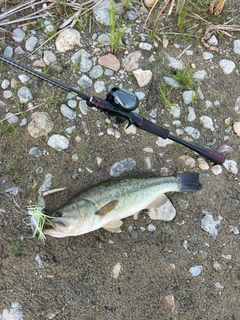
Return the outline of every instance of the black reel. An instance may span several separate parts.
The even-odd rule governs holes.
[[[139,102],[138,97],[131,92],[131,91],[117,87],[113,87],[109,93],[107,94],[106,101],[110,102],[110,103],[115,105],[116,107],[125,111],[133,111],[137,109],[139,104]],[[124,122],[126,119],[116,116],[116,120],[119,124],[120,123]]]

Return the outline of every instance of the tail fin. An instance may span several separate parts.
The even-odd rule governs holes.
[[[194,172],[187,172],[185,173],[177,174],[177,178],[179,186],[179,191],[182,192],[188,192],[200,190],[202,189],[202,186],[199,181],[199,174]]]

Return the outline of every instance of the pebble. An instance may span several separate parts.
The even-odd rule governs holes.
[[[134,52],[129,54],[122,60],[122,64],[123,68],[127,70],[127,71],[131,71],[137,69],[138,69],[139,65],[139,61],[142,56],[142,53],[140,51],[136,51]]]
[[[160,147],[165,147],[169,144],[173,144],[174,142],[172,140],[168,139],[164,139],[160,137],[159,136],[156,142],[156,144]]]
[[[201,274],[203,267],[202,265],[196,265],[198,266],[194,266],[189,269],[189,271],[193,277],[195,277]]]
[[[177,105],[173,105],[170,110],[170,113],[175,117],[173,118],[178,118],[180,116],[181,112],[181,108]]]
[[[92,80],[93,79],[97,79],[103,75],[103,68],[99,65],[97,65],[93,67],[89,74]]]
[[[87,75],[83,75],[77,82],[78,85],[84,89],[86,89],[91,88],[91,87],[93,83],[93,82]]]
[[[120,68],[120,63],[119,61],[113,54],[109,53],[109,54],[102,56],[98,58],[98,64],[107,68],[114,71],[118,71]]]
[[[195,98],[196,94],[194,90],[187,90],[182,93],[183,100],[185,104],[189,104],[192,103]]]
[[[95,92],[99,94],[100,93],[106,91],[105,82],[103,81],[96,81],[94,84],[94,88]]]
[[[10,188],[5,191],[5,192],[14,196],[16,196],[18,193],[19,187],[10,187]]]
[[[29,88],[25,86],[22,86],[18,91],[18,97],[20,101],[20,103],[25,104],[31,100],[33,99],[32,93],[31,92]]]
[[[68,106],[72,109],[75,109],[77,107],[78,103],[76,100],[70,100],[67,102]]]
[[[203,52],[203,59],[205,60],[209,60],[213,58],[214,57],[212,53],[208,52]]]
[[[30,76],[23,74],[19,75],[18,77],[21,82],[21,83],[26,84],[24,83],[30,82],[30,78],[31,80]]]
[[[177,159],[183,160],[185,164],[186,165],[190,167],[190,168],[194,168],[195,166],[195,159],[193,159],[193,158],[186,155],[182,155],[184,156],[181,156]]]
[[[23,41],[26,35],[24,31],[22,29],[18,28],[17,28],[13,30],[12,35],[13,40],[20,43],[21,42]]]
[[[68,105],[62,104],[60,108],[60,110],[62,114],[62,115],[71,120],[73,120],[76,116],[76,112],[67,106]]]
[[[147,147],[143,149],[144,152],[149,153],[153,153],[153,149],[148,147]]]
[[[151,44],[147,43],[140,42],[142,43],[139,44],[139,48],[142,50],[151,51],[153,46]]]
[[[30,136],[34,138],[38,138],[43,136],[47,136],[52,130],[54,125],[53,122],[47,112],[36,112],[31,115],[32,120],[31,121],[28,125],[27,129]]]
[[[130,158],[125,158],[125,159],[115,163],[111,168],[110,171],[110,175],[113,177],[118,177],[125,171],[132,171],[133,169],[136,165],[136,161],[134,159]]]
[[[6,79],[3,79],[1,83],[1,88],[4,90],[6,90],[10,84],[10,81]]]
[[[15,50],[15,54],[18,55],[23,55],[25,52],[22,48],[21,46],[17,46]]]
[[[170,77],[166,76],[164,76],[163,79],[165,83],[172,87],[176,89],[180,88],[180,84],[174,79]]]
[[[237,174],[238,172],[237,164],[236,161],[232,160],[228,160],[226,159],[223,163],[223,165],[227,170],[233,174]]]
[[[236,100],[234,108],[236,113],[239,114],[240,114],[240,95]]]
[[[28,152],[31,156],[40,157],[42,156],[42,153],[38,147],[34,147],[30,148]]]
[[[112,128],[108,128],[107,130],[107,134],[110,135],[111,135],[118,139],[118,138],[122,137],[121,136],[120,132]]]
[[[152,224],[150,223],[147,228],[148,232],[152,232],[156,231],[156,227]]]
[[[151,170],[152,168],[151,161],[150,157],[146,157],[145,160],[146,165],[147,169],[147,170]]]
[[[65,129],[65,130],[68,134],[72,134],[76,128],[76,126],[72,126]]]
[[[201,228],[205,231],[210,234],[210,236],[214,239],[216,239],[217,233],[218,235],[219,228],[222,218],[220,215],[217,220],[214,220],[212,215],[204,211],[205,215],[201,220]]]
[[[238,136],[240,136],[240,122],[235,122],[233,125],[233,129],[234,133]]]
[[[212,171],[214,175],[218,175],[222,173],[222,166],[220,165],[215,165],[212,167]]]
[[[79,46],[81,37],[79,31],[73,28],[67,28],[58,34],[58,35],[55,42],[57,50],[60,52],[65,52],[74,49],[75,46]]]
[[[213,103],[209,100],[206,100],[205,103],[206,108],[208,109],[212,107],[213,107]]]
[[[9,112],[4,116],[9,118],[6,120],[10,123],[14,124],[18,122],[18,116],[13,114],[14,113]]]
[[[102,45],[106,46],[110,45],[110,38],[108,34],[100,34],[98,37],[98,43]]]
[[[24,316],[21,312],[21,306],[16,302],[11,301],[10,310],[4,309],[3,310],[1,315],[0,313],[0,319],[3,320],[24,320]]]
[[[239,40],[234,40],[234,48],[233,49],[235,54],[239,54],[240,56],[240,40],[238,39]]]
[[[233,226],[234,225],[229,225],[230,231],[231,232],[232,232],[236,235],[238,235],[240,233],[237,227]]]
[[[215,131],[215,130],[213,126],[213,122],[211,118],[207,116],[202,116],[199,118],[204,127],[210,129],[211,131]]]
[[[64,136],[58,134],[54,134],[48,139],[47,144],[54,149],[58,151],[61,151],[68,148],[69,147],[69,143],[68,139]]]
[[[200,138],[200,133],[197,129],[190,126],[188,126],[184,128],[184,131],[190,136],[194,139],[196,140]]]
[[[142,70],[141,68],[136,70],[135,71],[134,69],[133,74],[136,79],[139,86],[139,87],[143,87],[145,86],[151,81],[152,77],[152,72],[149,70]]]
[[[38,39],[36,37],[32,36],[26,40],[25,47],[26,50],[32,52],[35,48],[38,42]]]
[[[166,200],[168,200],[162,205],[157,208],[151,209],[149,209],[148,214],[151,219],[154,220],[170,221],[174,219],[176,215],[176,210],[169,199],[166,196]]]
[[[193,122],[196,118],[196,116],[195,111],[193,107],[189,106],[188,108],[188,112],[189,111],[187,120],[190,122]]]
[[[198,164],[200,169],[205,171],[209,169],[209,165],[208,164],[205,160],[206,159],[200,158],[198,158]]]
[[[10,90],[5,90],[3,93],[4,100],[5,99],[10,99],[13,95],[12,91]]]
[[[57,61],[57,59],[55,55],[52,51],[46,50],[43,53],[43,61],[44,61],[46,65],[50,65],[55,62]]]
[[[225,74],[231,74],[234,70],[236,66],[234,62],[230,60],[226,59],[221,59],[223,60],[220,60],[219,64]]]
[[[204,70],[200,70],[195,72],[194,71],[193,78],[199,80],[203,80],[206,76],[207,72]]]
[[[84,73],[84,72],[87,73],[92,69],[93,61],[91,59],[87,58],[85,58],[82,54],[82,57],[80,63],[80,71]]]
[[[23,118],[20,123],[20,125],[19,123],[20,127],[22,127],[27,125],[27,118]]]
[[[97,22],[106,26],[109,26],[110,24],[109,7],[109,1],[107,0],[103,0],[98,4],[93,7],[92,12],[93,10],[93,15]],[[116,4],[114,3],[116,2],[112,1],[113,4]]]
[[[172,57],[167,54],[166,55],[166,56],[169,62],[169,67],[170,67],[176,70],[181,70],[183,69],[183,65],[181,61]]]
[[[213,264],[213,268],[217,271],[221,271],[221,265],[218,261],[214,261]]]
[[[132,134],[130,135],[134,135],[137,133],[137,129],[136,126],[132,125],[131,124],[128,128],[124,128],[125,133],[129,135]]]
[[[13,55],[13,48],[9,46],[7,46],[4,51],[4,56],[7,58],[11,59]]]
[[[83,115],[87,115],[88,111],[88,107],[86,101],[84,100],[80,100],[79,103],[79,108],[81,112]]]
[[[153,108],[155,109],[151,109],[150,113],[150,117],[155,118],[157,117],[157,108]]]
[[[214,34],[213,37],[212,35],[208,41],[208,44],[211,46],[217,46],[218,44],[218,40]]]

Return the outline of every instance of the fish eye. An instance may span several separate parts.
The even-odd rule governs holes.
[[[63,215],[64,214],[60,211],[57,211],[55,214],[56,217],[62,217]]]

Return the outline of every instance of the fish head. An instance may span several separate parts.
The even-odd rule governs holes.
[[[59,238],[69,236],[74,236],[86,233],[90,231],[94,216],[97,210],[94,204],[90,201],[86,199],[81,199],[77,201],[71,201],[65,205],[61,207],[53,214],[53,218],[51,218],[49,224],[50,226],[44,230],[44,234]]]

